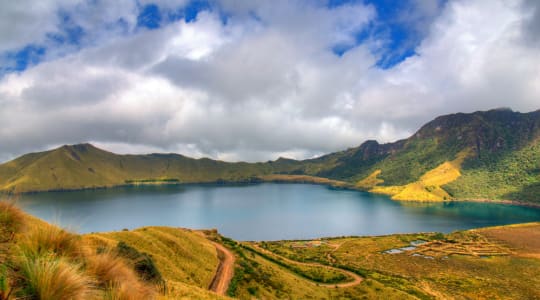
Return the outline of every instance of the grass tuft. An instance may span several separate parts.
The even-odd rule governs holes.
[[[60,256],[64,256],[74,258],[79,257],[83,254],[80,245],[80,237],[77,235],[55,226],[34,226],[23,236],[22,236],[18,244],[19,250],[27,256],[34,257],[38,257],[48,253],[51,253]]]
[[[123,260],[123,259],[109,252],[104,252],[99,254],[87,257],[86,260],[87,264],[86,269],[87,274],[95,277],[99,287],[105,289],[105,299],[150,299],[153,293],[148,287],[140,282],[137,275],[134,270],[127,266]]]
[[[79,266],[69,262],[62,258],[58,258],[50,254],[36,257],[21,256],[17,262],[20,272],[22,287],[19,292],[20,296],[26,298],[47,300],[80,299],[87,299],[90,291],[91,281],[83,275]]]
[[[18,208],[17,208],[13,202],[4,201],[0,201],[0,242],[7,242],[11,241],[14,237],[15,233],[19,231],[22,227],[24,222],[24,213]]]

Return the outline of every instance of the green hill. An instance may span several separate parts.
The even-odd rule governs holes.
[[[195,159],[176,154],[119,155],[99,149],[89,144],[65,146],[49,151],[28,154],[0,165],[0,191],[12,193],[107,187],[129,184],[196,183],[217,182],[251,182],[263,180],[290,181],[305,181],[334,184],[389,194],[397,200],[499,199],[540,202],[540,111],[521,113],[505,109],[497,109],[466,114],[460,113],[438,117],[425,125],[409,138],[392,143],[380,144],[376,141],[367,141],[357,147],[307,160],[280,159],[263,163],[232,163],[208,159]]]
[[[208,159],[194,159],[175,154],[123,155],[119,155],[99,149],[90,144],[77,144],[79,145],[64,146],[50,151],[28,154],[0,166],[0,189],[14,193],[34,191],[64,190],[105,187],[130,184],[215,182],[226,181],[238,182],[250,180],[258,175],[269,173],[269,169],[264,164],[230,163]]]

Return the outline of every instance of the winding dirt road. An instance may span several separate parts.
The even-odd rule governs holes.
[[[277,254],[273,252],[263,248],[256,244],[252,244],[251,246],[259,251],[275,257],[280,259],[291,264],[319,267],[328,269],[340,272],[354,279],[351,281],[342,283],[330,284],[318,283],[301,277],[312,284],[323,287],[332,288],[342,288],[351,287],[355,286],[359,284],[363,281],[363,278],[357,274],[350,271],[339,268],[321,264],[317,263],[308,263],[296,261],[287,258]]]
[[[216,248],[220,262],[210,285],[209,289],[215,292],[220,295],[226,295],[230,282],[234,274],[234,269],[235,257],[233,253],[228,249],[222,245],[216,242],[212,242]]]

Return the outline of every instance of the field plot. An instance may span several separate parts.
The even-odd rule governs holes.
[[[449,234],[431,233],[366,237],[353,237],[333,238],[308,241],[285,241],[265,242],[254,245],[281,257],[298,262],[322,264],[352,271],[362,275],[363,281],[358,287],[368,287],[375,282],[385,287],[400,291],[414,298],[421,299],[439,298],[452,299],[535,299],[540,297],[540,293],[537,288],[540,284],[540,223],[530,223],[525,225],[505,226],[457,232]]]

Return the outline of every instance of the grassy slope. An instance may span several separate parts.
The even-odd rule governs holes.
[[[168,282],[183,283],[206,289],[210,284],[219,262],[215,247],[206,238],[194,231],[167,227],[143,227],[135,230],[105,233],[88,234],[84,236],[91,244],[98,245],[102,245],[115,246],[118,242],[122,241],[133,247],[139,251],[150,254],[163,276],[167,278]]]
[[[60,270],[71,277],[58,278],[48,282],[43,280],[35,286],[58,286],[69,285],[63,280],[69,280],[78,284],[76,299],[103,299],[114,294],[107,288],[112,285],[102,278],[117,279],[114,290],[119,299],[153,298],[160,299],[227,299],[206,290],[214,275],[218,262],[217,254],[214,246],[200,234],[191,230],[165,227],[147,227],[132,231],[92,234],[81,236],[63,231],[55,226],[26,214],[0,201],[0,276],[0,298],[6,290],[13,289],[12,296],[25,297],[37,297],[29,287],[32,281],[20,266],[29,266],[35,272],[41,270],[40,261],[60,262]],[[160,287],[153,282],[147,282],[136,275],[129,259],[116,258],[115,250],[119,241],[123,241],[141,253],[149,254],[166,284],[167,293],[160,292]],[[10,216],[16,216],[18,224],[13,236],[11,228],[15,228]],[[118,283],[122,283],[128,291],[123,295]],[[106,256],[102,260],[96,259],[103,257],[101,253]],[[140,292],[146,290],[146,296]],[[101,263],[96,268],[96,261]],[[66,293],[59,288],[60,293]]]
[[[418,234],[327,239],[318,247],[293,248],[294,241],[279,241],[266,243],[267,249],[295,260],[312,261],[343,266],[363,272],[365,279],[365,285],[378,283],[417,298],[460,299],[535,299],[540,297],[540,293],[537,288],[540,284],[540,246],[536,237],[540,236],[540,222],[520,225],[505,226],[457,232],[448,235],[434,234]],[[410,242],[419,239],[435,242],[417,248],[420,252],[432,255],[432,259],[414,255],[406,252],[398,254],[383,254],[385,250],[408,246]],[[471,249],[470,254],[456,254],[461,249]],[[478,253],[489,253],[482,258]]]
[[[263,298],[267,299],[286,298],[300,299],[343,298],[368,299],[430,299],[434,298],[455,299],[534,299],[540,297],[536,287],[540,285],[540,223],[525,224],[487,228],[458,232],[446,235],[433,233],[364,237],[331,238],[314,241],[278,241],[258,243],[257,248],[249,242],[238,243],[210,232],[211,236],[234,251],[237,258],[234,278],[229,290],[229,295],[242,299]],[[93,257],[102,251],[111,253],[120,240],[140,252],[149,254],[167,285],[168,295],[160,294],[157,287],[136,279],[126,267],[108,263],[116,269],[107,276],[115,276],[130,286],[137,285],[151,291],[160,299],[224,299],[206,290],[217,266],[217,254],[211,242],[197,231],[163,227],[146,227],[131,231],[90,234],[81,236],[67,234],[40,220],[22,213],[15,214],[24,220],[24,226],[16,226],[0,204],[0,263],[10,266],[21,259],[20,244],[41,245],[46,251],[39,257],[59,257],[71,275],[70,280],[76,279],[85,284],[85,299],[102,298],[107,286],[97,281],[80,281],[91,274]],[[320,271],[314,266],[292,264],[282,259],[278,263],[259,251],[258,246],[293,261],[331,265],[360,274],[364,280],[359,284],[350,287],[336,288],[324,286],[306,278],[318,274],[328,279],[339,276],[336,272]],[[396,254],[383,254],[385,250],[406,246],[412,241],[421,239],[430,242],[420,246],[415,251]],[[8,281],[16,287],[24,288],[26,280],[15,267],[8,275]],[[38,227],[56,235],[45,238],[34,239]],[[430,255],[432,259],[412,255],[414,253]],[[10,232],[11,228],[16,228],[15,239]],[[0,282],[5,273],[0,269]],[[18,295],[25,296],[21,289]]]
[[[445,187],[454,197],[464,199],[480,198],[491,199],[517,199],[532,202],[540,203],[540,142],[534,142],[529,145],[517,151],[500,153],[495,157],[484,156],[482,160],[469,161],[463,168],[461,177],[445,186]]]
[[[54,150],[24,156],[0,166],[0,190],[16,192],[76,189],[113,186],[125,184],[130,181],[140,181],[150,179],[177,180],[182,183],[193,182],[242,181],[269,172],[263,164],[229,163],[207,159],[193,159],[174,154],[126,155],[117,155],[94,147],[88,144],[64,146]]]
[[[390,194],[397,200],[491,199],[503,199],[539,202],[540,187],[540,111],[525,114],[496,110],[471,114],[459,114],[440,117],[422,127],[414,136],[408,139],[402,149],[389,156],[352,178],[360,188],[370,190],[376,186],[375,192]]]
[[[468,114],[457,114],[439,117],[423,126],[420,130],[408,139],[382,145],[374,141],[367,141],[358,147],[302,161],[281,158],[275,161],[263,163],[230,163],[206,159],[193,159],[174,154],[128,155],[118,155],[98,149],[88,144],[66,146],[50,151],[25,155],[13,161],[0,165],[0,191],[21,192],[104,187],[125,184],[134,181],[152,183],[170,180],[183,183],[208,182],[231,182],[264,180],[324,182],[324,178],[332,180],[326,183],[350,186],[368,190],[378,185],[378,191],[393,194],[395,199],[434,200],[474,198],[508,199],[537,202],[540,189],[540,111],[523,114],[506,110],[493,110]],[[451,181],[426,184],[443,169],[453,167],[456,174]],[[465,152],[470,155],[460,164],[454,163],[464,157],[457,155]]]

